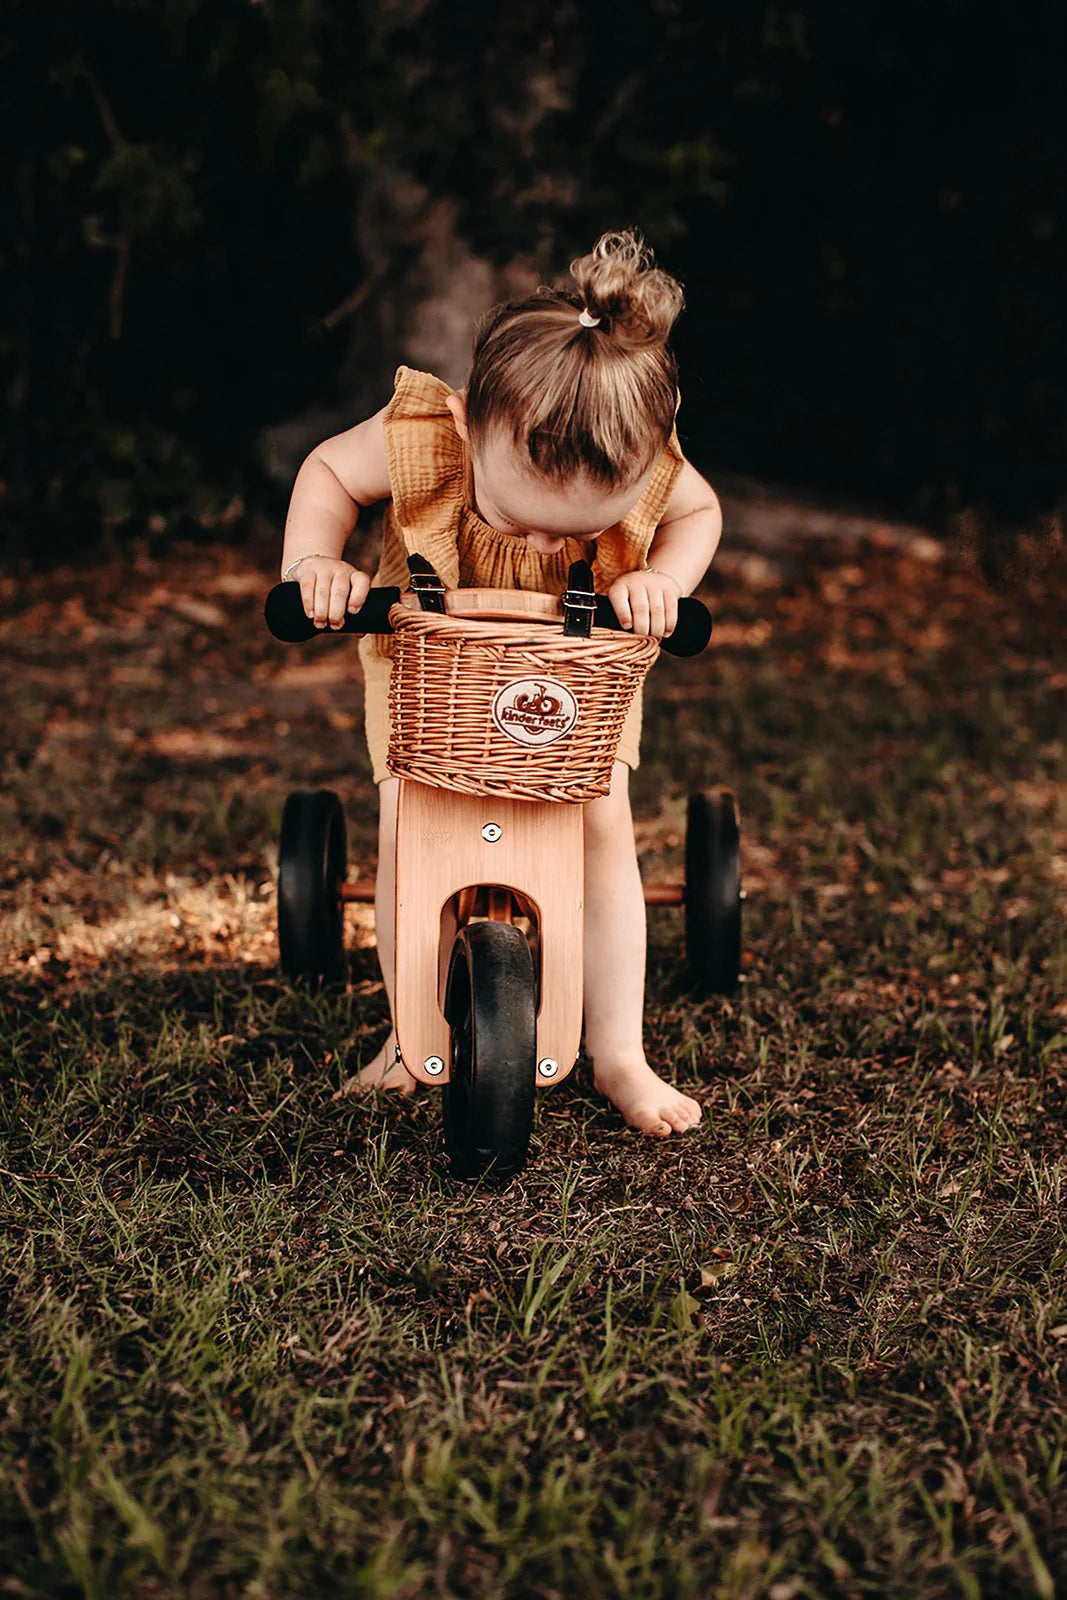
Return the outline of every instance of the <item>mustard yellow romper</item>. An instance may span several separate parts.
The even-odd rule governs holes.
[[[581,541],[569,540],[555,554],[539,554],[521,537],[494,530],[475,511],[469,446],[459,437],[446,402],[451,388],[436,376],[401,366],[396,373],[394,394],[383,416],[392,499],[385,511],[382,554],[374,585],[408,587],[407,555],[418,552],[430,562],[447,587],[487,587],[563,594],[570,564],[587,556]],[[622,521],[598,535],[594,575],[596,591],[603,594],[621,574],[642,568],[684,458],[673,431],[639,502]],[[389,776],[386,761],[389,736],[388,690],[392,661],[392,636],[368,635],[360,641],[359,652],[364,674],[366,735],[376,784]],[[625,722],[617,757],[633,769],[639,764],[642,696],[638,693]]]

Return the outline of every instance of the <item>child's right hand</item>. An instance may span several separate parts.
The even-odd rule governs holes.
[[[343,560],[319,556],[309,556],[300,561],[294,575],[299,584],[305,612],[318,628],[341,629],[346,613],[355,613],[363,606],[371,585],[371,576]]]

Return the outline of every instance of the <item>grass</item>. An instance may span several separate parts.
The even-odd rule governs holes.
[[[269,558],[191,548],[167,560],[6,583],[0,633],[17,670],[5,697],[0,928],[5,1004],[1,1098],[0,1594],[31,1597],[539,1597],[1053,1597],[1067,1581],[1067,1229],[1063,1200],[1067,1054],[1062,573],[1052,569],[991,592],[961,559],[811,545],[783,587],[745,581],[743,566],[714,582],[719,644],[703,664],[658,664],[634,800],[646,876],[678,872],[686,792],[719,781],[739,790],[745,835],[746,983],[738,1001],[695,1002],[679,988],[681,923],[673,911],[650,912],[648,1045],[705,1113],[698,1130],[663,1142],[637,1135],[594,1093],[586,1065],[540,1097],[531,1163],[506,1189],[454,1184],[441,1151],[439,1097],[332,1099],[343,1078],[380,1043],[386,1016],[366,912],[350,912],[351,982],[340,997],[291,989],[278,978],[273,930],[274,839],[286,789],[325,783],[344,795],[354,867],[373,863],[374,813],[350,649],[334,640],[298,656],[271,643],[256,616]]]

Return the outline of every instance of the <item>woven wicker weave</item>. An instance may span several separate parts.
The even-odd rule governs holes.
[[[390,612],[396,642],[390,689],[391,732],[387,767],[393,775],[470,794],[495,794],[534,801],[584,802],[608,792],[615,753],[628,709],[659,648],[657,640],[595,627],[590,638],[565,638],[559,627],[527,622],[476,621],[418,611],[397,604]]]

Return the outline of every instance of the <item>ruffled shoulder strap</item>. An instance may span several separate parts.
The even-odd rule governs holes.
[[[458,534],[465,488],[465,451],[446,401],[453,390],[435,375],[400,366],[394,379],[394,393],[383,416],[394,520],[409,554],[418,552],[431,563],[447,587],[459,586]]]
[[[662,519],[684,460],[675,427],[656,463],[640,500],[624,519],[598,536],[595,568],[596,588],[604,593],[616,579],[625,573],[643,568],[650,545]]]

